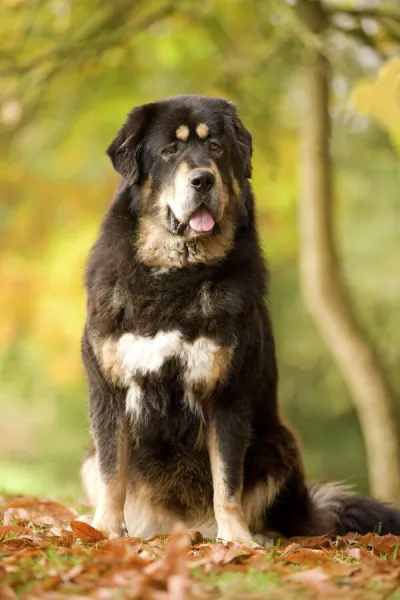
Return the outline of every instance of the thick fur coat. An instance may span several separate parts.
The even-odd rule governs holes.
[[[109,536],[119,536],[125,527],[130,535],[146,537],[170,531],[178,520],[212,538],[248,544],[265,544],[270,530],[286,536],[324,534],[333,535],[350,530],[400,533],[400,513],[376,500],[362,498],[335,484],[306,485],[297,439],[280,417],[278,407],[278,379],[273,335],[266,303],[268,276],[258,240],[251,177],[251,136],[241,122],[231,101],[197,96],[181,96],[135,108],[107,151],[122,181],[102,224],[100,234],[91,252],[86,273],[87,317],[81,348],[90,392],[90,415],[94,445],[82,468],[84,484],[95,509],[94,526]]]

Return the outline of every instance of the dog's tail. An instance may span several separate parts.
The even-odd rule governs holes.
[[[350,487],[339,483],[314,483],[307,485],[312,506],[312,520],[316,523],[330,523],[331,535],[343,535],[350,532],[365,534],[374,531],[381,535],[388,534],[400,535],[400,511],[389,504],[372,498],[362,496],[352,491]]]

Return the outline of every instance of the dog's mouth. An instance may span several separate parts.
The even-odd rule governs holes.
[[[215,225],[215,220],[211,214],[205,206],[202,206],[194,212],[191,216],[189,221],[189,225],[192,229],[194,231],[198,233],[204,233],[212,231]]]
[[[170,207],[169,210],[169,220],[172,231],[178,235],[189,235],[194,236],[210,234],[216,231],[218,226],[213,216],[208,208],[203,204],[192,213],[187,222],[180,222],[176,217]]]

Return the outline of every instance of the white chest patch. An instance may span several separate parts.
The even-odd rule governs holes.
[[[181,334],[177,331],[164,332],[160,331],[153,337],[136,336],[130,333],[124,334],[117,342],[117,353],[120,358],[125,376],[125,381],[128,383],[133,376],[138,372],[144,375],[151,373],[157,373],[161,368],[166,360],[179,355],[182,347]]]
[[[223,382],[229,370],[233,352],[233,346],[219,346],[213,339],[202,336],[192,341],[185,341],[179,331],[174,330],[169,332],[160,331],[153,337],[138,336],[131,333],[124,334],[117,340],[109,338],[97,347],[97,354],[105,371],[113,381],[128,387],[126,402],[126,409],[136,420],[140,416],[143,399],[143,394],[141,388],[135,380],[135,375],[148,375],[158,373],[166,361],[175,357],[180,363],[183,381],[185,398],[191,408],[197,412],[201,410],[198,401],[203,397],[211,394],[218,382]]]

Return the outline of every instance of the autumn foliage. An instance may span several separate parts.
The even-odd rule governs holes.
[[[381,537],[374,533],[363,536],[350,535],[331,541],[324,537],[278,540],[276,546],[268,549],[210,543],[203,540],[200,535],[186,532],[183,527],[168,536],[160,536],[144,541],[137,538],[105,539],[101,532],[76,519],[78,515],[75,510],[51,500],[26,497],[0,498],[0,598],[6,600],[20,598],[24,600],[95,599],[113,599],[174,600],[233,598],[258,600],[264,598],[317,598],[340,597],[366,599],[397,598],[400,587],[400,537],[389,535]]]

